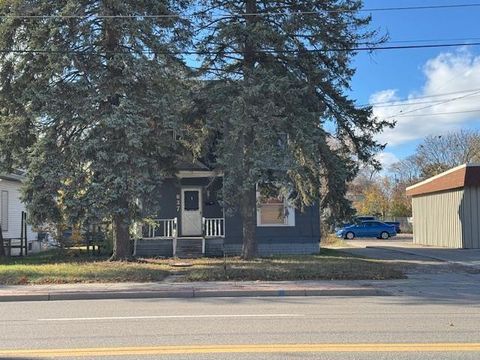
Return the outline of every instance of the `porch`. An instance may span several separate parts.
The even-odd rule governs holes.
[[[223,253],[223,243],[225,236],[225,218],[208,218],[202,217],[201,222],[201,234],[193,236],[179,236],[178,225],[178,217],[167,219],[155,219],[146,223],[141,225],[139,237],[135,240],[134,249],[134,255],[141,256],[189,257],[212,256],[221,256]]]

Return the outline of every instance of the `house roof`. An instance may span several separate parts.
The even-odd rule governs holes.
[[[407,188],[406,192],[408,196],[414,196],[450,190],[462,188],[469,186],[480,186],[480,164],[464,164],[451,169],[440,174],[418,183]]]
[[[0,179],[8,180],[13,181],[22,182],[25,178],[26,172],[23,170],[19,169],[15,169],[10,173],[4,174],[6,173],[0,173]]]
[[[181,178],[196,178],[203,177],[207,178],[218,177],[222,177],[223,173],[217,169],[213,169],[209,167],[203,162],[200,160],[195,160],[191,157],[185,156],[177,162],[177,170],[176,177]]]
[[[211,170],[208,166],[201,162],[202,161],[189,159],[184,158],[177,163],[177,170],[180,171],[209,171]]]

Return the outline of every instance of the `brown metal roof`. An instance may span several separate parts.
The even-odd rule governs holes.
[[[480,165],[468,164],[464,164],[428,179],[412,186],[408,187],[406,192],[408,196],[413,196],[437,192],[461,188],[468,186],[480,186]]]

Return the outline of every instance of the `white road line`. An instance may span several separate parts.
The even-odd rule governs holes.
[[[61,318],[41,318],[36,321],[81,321],[116,320],[124,320],[147,319],[186,319],[209,318],[278,318],[285,318],[302,317],[306,315],[302,314],[212,314],[206,315],[199,314],[197,315],[161,315],[139,316],[123,316],[105,317]]]

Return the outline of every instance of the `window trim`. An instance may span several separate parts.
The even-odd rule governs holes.
[[[2,231],[3,232],[8,232],[9,230],[9,191],[5,190],[2,190],[0,196],[0,223]],[[4,203],[5,200],[5,205]]]
[[[285,218],[286,220],[284,224],[263,224],[261,221],[261,206],[260,199],[261,195],[259,191],[257,191],[256,194],[256,198],[257,202],[256,207],[257,223],[257,227],[295,227],[295,208],[291,206],[286,198],[284,198],[284,209],[288,210],[288,214]]]

